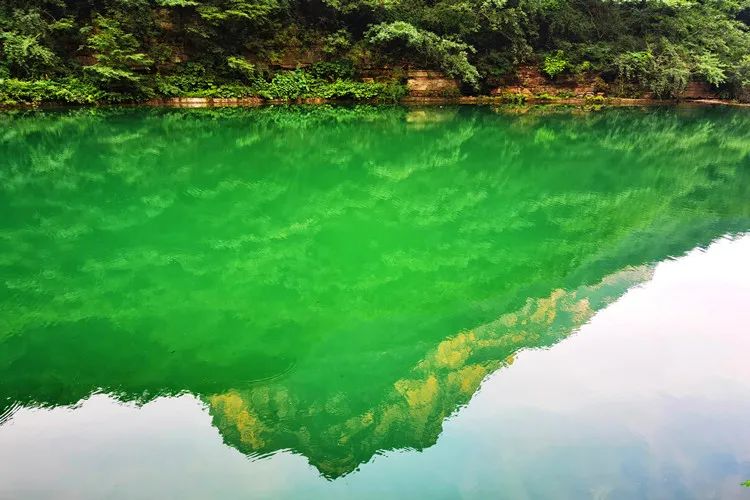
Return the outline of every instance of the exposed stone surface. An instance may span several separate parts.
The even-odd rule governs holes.
[[[280,69],[292,70],[309,66],[324,59],[321,49],[318,47],[311,46],[309,47],[289,47],[277,58],[271,61],[271,66]]]
[[[370,68],[359,69],[360,80],[364,82],[383,82],[398,79],[404,76],[403,70],[389,67],[370,67]]]
[[[241,105],[243,106],[263,104],[263,100],[257,97],[239,98],[216,98],[194,97],[174,97],[176,98],[154,99],[147,101],[147,104],[161,106],[184,107],[200,107]]]
[[[572,75],[561,75],[553,80],[541,73],[536,66],[521,66],[516,74],[499,80],[497,86],[489,92],[492,96],[499,96],[505,94],[520,94],[530,96],[545,94],[553,96],[582,97],[593,95],[605,95],[609,93],[609,87],[601,78],[594,74]],[[718,99],[719,95],[714,87],[704,82],[694,81],[689,83],[685,91],[680,97],[687,100],[700,99]],[[644,91],[638,97],[652,100],[655,96],[650,92]]]
[[[684,99],[715,99],[719,98],[717,91],[707,83],[698,81],[694,81],[689,83],[685,91],[681,97]]]
[[[407,77],[407,88],[411,97],[456,97],[460,95],[460,84],[456,79],[450,78],[438,71],[424,70],[409,70],[406,75]]]
[[[497,86],[490,91],[490,95],[515,94],[532,95],[547,94],[555,96],[561,94],[576,96],[594,95],[604,91],[604,82],[596,76],[587,74],[575,76],[571,75],[561,75],[557,79],[552,80],[543,75],[536,66],[520,66],[516,74],[499,80]]]

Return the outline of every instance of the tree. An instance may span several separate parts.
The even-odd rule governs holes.
[[[404,57],[410,52],[418,57],[423,57],[433,64],[437,65],[449,75],[460,79],[474,88],[478,88],[479,76],[477,69],[468,61],[468,53],[473,52],[473,48],[464,43],[440,37],[432,32],[421,30],[408,23],[401,21],[390,23],[383,23],[373,26],[366,35],[368,42],[379,47],[388,48]]]
[[[139,93],[143,91],[142,78],[135,70],[148,70],[153,63],[146,53],[140,51],[140,44],[134,35],[124,32],[116,20],[97,15],[92,25],[86,27],[81,30],[86,37],[86,47],[92,51],[95,63],[84,67],[84,71],[94,80],[98,82],[106,89],[121,92],[134,92]]]

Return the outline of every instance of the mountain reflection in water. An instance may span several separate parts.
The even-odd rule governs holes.
[[[435,109],[294,107],[214,110],[94,110],[12,113],[0,125],[0,231],[0,421],[11,422],[17,408],[72,405],[98,391],[142,404],[156,397],[191,393],[207,404],[213,423],[227,444],[253,457],[288,449],[303,455],[327,478],[342,477],[384,450],[431,447],[438,439],[445,419],[469,401],[487,375],[508,364],[521,349],[553,346],[634,285],[649,280],[654,264],[750,227],[750,113],[723,109],[627,109],[586,112],[552,109],[516,114],[506,109],[462,108]]]

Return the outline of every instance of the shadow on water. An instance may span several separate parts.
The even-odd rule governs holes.
[[[253,457],[288,448],[303,455],[328,478],[342,477],[382,450],[429,447],[436,442],[445,419],[470,400],[487,374],[509,364],[520,349],[552,346],[636,284],[649,279],[654,263],[705,245],[720,236],[750,230],[750,115],[743,110],[707,109],[524,110],[481,108],[320,107],[181,110],[92,110],[8,113],[0,126],[0,335],[0,415],[7,420],[17,407],[71,405],[99,390],[128,401],[146,402],[157,396],[190,392],[203,400],[226,443]]]

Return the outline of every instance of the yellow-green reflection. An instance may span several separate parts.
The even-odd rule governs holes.
[[[70,405],[100,389],[125,400],[146,401],[156,396],[191,392],[206,402],[226,441],[244,452],[261,455],[288,448],[304,455],[329,478],[346,474],[381,450],[432,445],[445,418],[470,399],[485,375],[507,364],[519,349],[552,345],[633,284],[647,278],[651,264],[750,226],[749,184],[750,113],[720,109],[509,112],[490,109],[319,108],[210,110],[129,110],[19,113],[4,116],[0,129],[0,303],[0,415],[19,407]]]
[[[569,293],[559,288],[544,298],[527,300],[523,308],[491,322],[443,340],[410,370],[405,378],[398,379],[367,411],[352,415],[345,396],[336,394],[324,401],[315,400],[314,395],[293,393],[284,381],[268,383],[245,390],[233,390],[206,398],[215,422],[227,443],[249,454],[268,454],[280,449],[291,449],[305,455],[324,475],[334,478],[350,472],[379,452],[393,447],[422,449],[433,445],[441,432],[444,419],[469,400],[489,373],[513,362],[515,353],[524,348],[548,346],[570,334],[592,316],[596,309],[615,299],[629,287],[650,278],[651,270],[646,266],[619,272],[592,286],[584,286]]]

